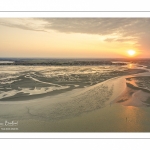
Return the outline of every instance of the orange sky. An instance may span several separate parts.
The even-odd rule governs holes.
[[[91,58],[117,58],[128,57],[127,50],[132,49],[136,51],[136,57],[146,57],[150,54],[149,49],[149,35],[147,36],[144,26],[139,32],[138,30],[133,32],[135,26],[137,26],[137,20],[131,19],[130,21],[125,19],[115,20],[117,19],[86,19],[82,18],[78,19],[50,19],[45,19],[37,18],[39,19],[25,18],[6,18],[8,19],[0,18],[0,39],[1,43],[0,45],[1,57],[36,57],[59,58],[61,57],[66,58],[70,57],[75,58],[79,57],[82,58],[86,57]],[[147,39],[147,42],[143,43],[143,39]],[[149,27],[149,22],[145,25]],[[139,19],[139,25],[141,20]],[[122,21],[124,23],[119,23]]]

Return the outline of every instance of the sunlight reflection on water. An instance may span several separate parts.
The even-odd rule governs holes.
[[[144,108],[144,107],[125,106],[122,106],[121,109],[121,111],[119,111],[119,117],[123,119],[122,120],[121,122],[118,122],[118,125],[120,129],[120,131],[125,132],[143,132],[150,131],[150,121],[149,117],[150,113],[150,109],[147,107]]]

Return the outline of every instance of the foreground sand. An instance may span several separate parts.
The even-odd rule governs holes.
[[[126,78],[137,76],[145,76],[149,75],[149,71],[148,73],[141,73],[137,75],[133,75],[120,77],[116,77],[90,87],[83,88],[70,91],[58,95],[48,96],[43,98],[35,99],[28,101],[0,101],[0,123],[6,121],[10,122],[13,120],[18,122],[18,132],[24,132],[28,131],[33,132],[109,132],[113,132],[144,131],[150,131],[150,119],[149,121],[150,110],[146,106],[150,105],[145,103],[149,97],[149,93],[132,87],[127,84]]]
[[[125,83],[125,79],[123,78],[114,78],[116,79],[111,79],[93,86],[85,88],[86,89],[78,89],[68,92],[54,96],[42,98],[37,100],[28,101],[0,102],[0,113],[1,117],[6,116],[12,119],[25,118],[23,119],[30,118],[35,119],[35,118],[43,120],[54,120],[72,117],[101,108],[105,107],[105,106],[110,104],[110,103],[114,98],[119,96],[124,90],[126,86]]]

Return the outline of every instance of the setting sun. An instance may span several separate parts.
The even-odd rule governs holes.
[[[128,55],[133,56],[134,56],[136,52],[134,51],[136,50],[129,50],[127,51]]]

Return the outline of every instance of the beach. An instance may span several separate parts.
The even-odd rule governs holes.
[[[150,123],[149,116],[150,112],[149,108],[150,102],[150,96],[149,87],[147,83],[149,80],[149,69],[148,69],[134,65],[133,69],[121,68],[122,70],[114,73],[114,68],[110,71],[103,71],[108,69],[107,67],[99,70],[103,72],[103,77],[104,81],[102,81],[102,74],[98,74],[96,70],[100,69],[95,67],[95,71],[92,75],[88,67],[73,67],[76,71],[82,68],[82,73],[77,72],[77,74],[69,75],[63,75],[63,83],[62,80],[56,83],[48,82],[48,79],[52,81],[51,78],[43,78],[43,76],[38,75],[34,72],[29,74],[28,67],[25,75],[24,73],[20,73],[17,78],[16,84],[12,84],[10,88],[15,87],[11,92],[6,88],[5,95],[1,92],[0,109],[0,118],[1,132],[23,132],[145,132],[150,131]],[[30,83],[29,78],[36,86],[29,89]],[[42,72],[47,75],[47,67],[44,71],[42,67],[42,71],[37,72]],[[101,82],[97,84],[98,76],[101,76]],[[7,122],[14,125],[12,127],[8,125],[6,129]],[[21,83],[20,79],[23,79],[27,82]],[[56,72],[57,68],[53,68],[53,72]],[[54,73],[50,75],[54,79]],[[87,84],[88,79],[90,79],[90,83]],[[16,86],[16,85],[20,85],[20,89]],[[81,77],[84,82],[80,81]],[[76,77],[73,81],[72,77]],[[81,76],[76,76],[81,73]],[[64,72],[64,68],[61,68],[63,71]],[[87,78],[85,80],[85,74]],[[93,79],[90,77],[94,76]],[[97,79],[95,82],[96,77],[97,75]],[[65,68],[67,72],[69,71]],[[11,94],[7,95],[7,93]]]

